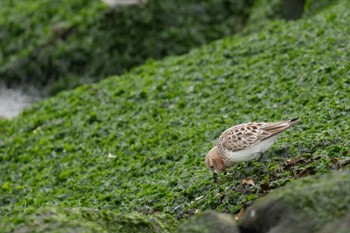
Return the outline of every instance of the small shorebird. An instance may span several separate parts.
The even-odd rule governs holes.
[[[271,122],[272,123],[264,122],[254,122],[237,125],[227,129],[220,136],[216,144],[216,146],[211,149],[206,156],[205,161],[207,168],[213,172],[214,182],[217,182],[217,174],[238,162],[243,162],[262,157],[263,153],[269,149],[278,138],[281,133],[287,129],[298,123],[298,117],[287,121]]]

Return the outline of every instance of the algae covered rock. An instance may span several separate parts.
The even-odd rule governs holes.
[[[237,32],[242,29],[249,14],[249,10],[255,1],[244,1],[208,0],[197,3],[197,1],[176,1],[150,0],[145,4],[137,6],[121,6],[114,10],[108,10],[101,1],[68,0],[51,2],[50,4],[43,0],[7,1],[0,8],[0,43],[0,78],[9,85],[24,85],[30,83],[36,86],[50,86],[50,95],[63,90],[73,88],[87,82],[98,81],[112,74],[120,74],[132,68],[145,62],[149,58],[160,59],[168,55],[185,53],[191,49]]]
[[[350,230],[350,213],[347,214],[347,215],[339,219],[332,221],[334,222],[329,223],[320,230],[319,233],[331,233],[329,232],[336,233],[348,233]]]
[[[349,229],[349,225],[345,219],[349,219],[350,207],[350,171],[341,173],[335,172],[330,174],[306,178],[289,184],[282,188],[270,194],[254,203],[254,205],[247,210],[239,225],[241,232],[266,232],[273,233],[282,232],[286,233],[293,232],[305,233],[318,232],[322,229],[323,233],[330,232],[344,232],[344,229]]]
[[[109,211],[103,211],[91,209],[84,209],[74,208],[68,209],[50,208],[44,208],[35,210],[33,209],[25,211],[24,213],[12,219],[8,218],[0,223],[0,227],[4,232],[27,233],[39,233],[50,232],[61,233],[98,232],[102,233],[107,232],[123,232],[127,233],[138,232],[169,232],[173,231],[172,223],[163,214],[162,216],[158,215],[147,216],[136,213],[116,213]]]
[[[224,39],[195,50],[184,56],[170,57],[162,61],[152,61],[121,76],[112,77],[94,85],[86,85],[38,103],[13,120],[0,120],[0,171],[7,171],[0,174],[0,215],[13,219],[22,218],[19,213],[25,212],[27,208],[42,208],[48,206],[59,206],[66,209],[76,206],[122,212],[165,213],[176,219],[185,218],[195,210],[214,209],[221,212],[235,213],[266,193],[303,176],[328,172],[333,168],[331,159],[343,160],[349,156],[350,109],[349,88],[350,15],[348,11],[350,2],[342,2],[312,17],[293,22],[273,21],[258,32]],[[267,161],[238,164],[229,171],[229,175],[220,174],[220,184],[213,185],[211,176],[204,164],[204,157],[222,131],[232,125],[252,121],[273,121],[296,116],[300,117],[302,122],[298,127],[282,136],[266,155]],[[240,182],[248,176],[258,185],[248,187]],[[291,159],[295,165],[284,165],[279,158]],[[10,221],[14,226],[18,221]]]
[[[236,223],[235,219],[230,214],[217,213],[213,211],[206,211],[180,226],[179,232],[184,233],[239,233]]]

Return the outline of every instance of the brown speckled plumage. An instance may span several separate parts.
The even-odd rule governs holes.
[[[242,150],[253,145],[258,143],[274,135],[282,132],[292,126],[288,121],[282,121],[278,122],[269,123],[263,122],[255,122],[244,124],[234,126],[224,131],[218,139],[217,146],[220,151],[224,151],[228,150],[232,152]]]
[[[224,131],[220,136],[215,147],[211,149],[205,159],[207,167],[214,172],[222,171],[231,166],[236,162],[247,161],[256,158],[257,155],[267,150],[277,139],[278,135],[298,122],[298,118],[291,119],[293,120],[274,122],[253,122],[234,126]],[[221,166],[217,166],[218,163]]]

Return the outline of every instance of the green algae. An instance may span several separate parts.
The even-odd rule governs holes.
[[[11,121],[0,121],[0,169],[2,173],[0,177],[0,215],[10,218],[16,226],[16,216],[28,207],[37,208],[52,206],[67,208],[79,207],[151,214],[159,212],[171,215],[175,219],[184,219],[199,211],[210,209],[231,213],[235,213],[269,191],[302,176],[327,172],[333,169],[330,158],[345,158],[349,156],[349,115],[350,109],[349,54],[350,16],[347,11],[350,3],[344,2],[319,13],[312,17],[293,22],[272,21],[258,32],[223,39],[182,56],[171,57],[159,62],[150,60],[143,66],[135,68],[125,75],[112,77],[94,85],[82,86],[73,91],[63,92],[32,107]],[[224,129],[236,124],[251,121],[271,121],[296,117],[301,118],[301,123],[281,136],[278,142],[266,154],[265,160],[261,163],[255,162],[234,165],[227,175],[220,175],[219,184],[213,184],[211,175],[204,166],[204,156]],[[287,167],[278,158],[304,158],[303,162]],[[255,186],[241,185],[241,180],[249,176],[256,182]]]
[[[25,86],[29,83],[35,86],[46,86],[51,95],[63,90],[67,90],[85,83],[101,80],[109,75],[123,73],[131,68],[144,63],[148,58],[159,59],[169,55],[186,53],[192,48],[208,43],[220,38],[234,34],[242,29],[249,14],[249,10],[255,1],[250,0],[228,1],[222,0],[188,1],[150,0],[145,4],[130,6],[119,6],[114,9],[109,9],[102,1],[70,0],[53,1],[48,3],[44,0],[26,0],[22,1],[4,1],[0,10],[0,75],[7,85],[21,84]]]
[[[0,226],[3,232],[19,232],[23,233],[38,232],[36,233],[45,232],[119,232],[123,233],[144,232],[166,232],[174,231],[173,226],[169,223],[173,222],[165,216],[158,215],[146,216],[136,213],[117,213],[110,211],[102,211],[91,209],[74,208],[68,209],[47,207],[35,210],[33,209],[29,209],[17,216],[14,220],[15,224],[11,224],[11,221],[7,222],[8,219],[0,223]]]

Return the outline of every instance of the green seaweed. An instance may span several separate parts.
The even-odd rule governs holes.
[[[50,95],[72,88],[88,82],[98,81],[110,75],[120,74],[138,65],[143,64],[148,58],[159,59],[169,55],[186,53],[192,48],[205,44],[217,39],[234,34],[242,29],[249,14],[249,10],[255,1],[238,0],[233,1],[217,0],[193,1],[149,0],[146,4],[130,6],[119,6],[114,9],[109,9],[102,1],[70,0],[52,1],[48,3],[44,0],[26,0],[12,1],[8,0],[3,2],[0,12],[0,75],[7,85],[25,84],[30,83],[35,86],[46,86]]]
[[[349,3],[345,1],[328,8],[311,17],[306,17],[298,21],[270,21],[259,31],[223,39],[202,47],[182,56],[169,57],[161,61],[149,60],[145,65],[133,69],[124,75],[112,77],[93,85],[84,85],[72,91],[66,91],[35,105],[13,120],[0,121],[0,215],[7,218],[7,223],[17,226],[16,217],[29,207],[34,208],[53,206],[64,208],[89,208],[122,212],[139,212],[145,214],[163,213],[180,220],[207,209],[213,209],[234,214],[268,192],[300,177],[333,171],[332,158],[344,159],[349,156],[350,69],[349,56],[350,16],[347,11]],[[300,117],[301,123],[284,133],[261,162],[254,161],[235,165],[226,175],[220,175],[218,184],[213,184],[211,175],[204,166],[204,157],[222,131],[233,125],[250,121],[272,121]],[[256,186],[241,184],[242,179],[252,177]],[[282,162],[280,158],[296,160]]]
[[[16,224],[15,225],[7,224],[0,225],[2,232],[18,232],[25,233],[56,232],[54,233],[63,232],[119,232],[123,233],[150,232],[166,233],[174,230],[173,226],[169,224],[173,221],[165,216],[158,215],[146,216],[136,213],[118,213],[110,211],[102,211],[93,209],[73,208],[60,208],[44,207],[46,208],[35,209],[28,209],[17,216],[14,220]]]

